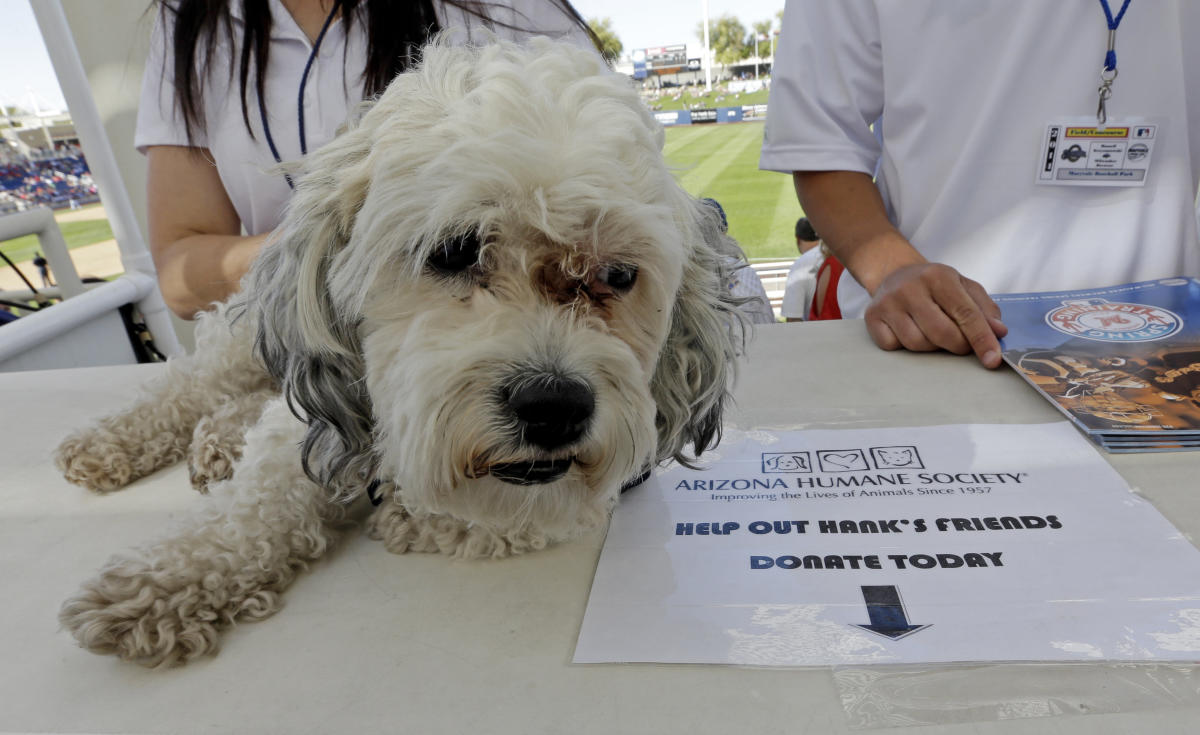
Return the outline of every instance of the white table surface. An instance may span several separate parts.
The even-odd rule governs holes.
[[[49,456],[60,437],[89,419],[124,405],[159,365],[0,374],[0,695],[0,732],[173,733],[247,732],[252,733],[396,732],[415,733],[839,733],[852,731],[831,670],[669,665],[575,665],[570,662],[604,534],[511,560],[461,562],[434,555],[395,555],[357,533],[293,584],[282,612],[263,622],[240,625],[225,635],[219,655],[182,668],[157,671],[84,652],[57,624],[58,605],[113,553],[155,537],[199,502],[182,467],[171,468],[110,496],[96,496],[65,482],[54,469]],[[884,353],[872,347],[859,321],[769,326],[759,331],[741,371],[733,424],[742,428],[838,428],[955,423],[1025,423],[1060,420],[1061,416],[1007,368],[989,373],[971,359],[939,354]],[[904,733],[1194,733],[1200,718],[1199,697],[1174,707],[1146,706],[1132,712],[1008,720],[960,712],[958,717],[983,721],[905,728]],[[1193,541],[1200,537],[1200,452],[1107,456],[1115,468]],[[940,692],[924,692],[929,709],[953,709],[989,698],[989,687],[1021,684],[1031,668],[998,664],[951,672]],[[1064,696],[1074,687],[1098,697],[1121,676],[1101,665],[1042,667],[1042,679]]]

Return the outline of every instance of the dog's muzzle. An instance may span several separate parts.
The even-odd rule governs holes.
[[[547,451],[554,451],[578,441],[587,430],[595,409],[595,398],[591,387],[584,381],[552,374],[542,374],[524,378],[507,391],[503,401],[516,421],[522,442]]]
[[[502,391],[501,398],[503,407],[514,420],[520,442],[546,452],[554,452],[575,443],[586,433],[595,410],[595,397],[592,388],[583,380],[548,372],[522,375]],[[497,464],[488,469],[495,478],[509,483],[525,485],[543,484],[559,479],[570,469],[574,459],[569,457]]]

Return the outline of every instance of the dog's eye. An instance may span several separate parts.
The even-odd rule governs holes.
[[[477,233],[472,232],[453,237],[446,240],[436,246],[427,261],[429,266],[436,271],[443,274],[453,274],[463,272],[477,263],[481,244]]]
[[[638,266],[631,264],[619,264],[606,267],[600,274],[600,280],[610,287],[614,292],[623,293],[629,291],[635,284],[638,274]]]

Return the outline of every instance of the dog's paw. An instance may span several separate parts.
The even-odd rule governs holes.
[[[131,481],[133,473],[128,456],[112,445],[104,449],[98,443],[81,436],[71,436],[60,444],[54,453],[54,461],[57,468],[69,482],[97,492],[110,492],[123,487]]]
[[[160,462],[166,463],[179,458],[177,450],[170,446],[169,438],[153,442],[156,446],[147,446],[132,448],[116,434],[99,428],[72,434],[58,446],[54,454],[55,465],[69,482],[99,493],[105,493],[117,490],[157,469]]]
[[[59,621],[85,649],[100,654],[115,654],[124,660],[150,667],[177,666],[217,651],[220,632],[230,626],[235,618],[263,619],[280,608],[279,596],[274,591],[258,590],[252,594],[233,597],[228,593],[226,581],[218,573],[210,573],[191,580],[183,579],[178,575],[154,569],[137,559],[124,559],[110,565],[96,578],[85,584],[79,593],[65,602],[59,613]]]
[[[237,437],[232,443],[211,427],[211,420],[206,417],[199,422],[193,435],[193,440],[189,447],[188,456],[189,479],[194,488],[201,493],[207,493],[210,486],[214,483],[232,478],[234,464],[241,458],[242,437]]]
[[[393,553],[420,552],[445,554],[457,558],[501,558],[544,548],[548,542],[546,538],[526,532],[518,531],[502,534],[482,526],[444,515],[412,515],[397,502],[386,502],[373,512],[367,522],[367,533],[370,538],[382,541],[386,549]]]

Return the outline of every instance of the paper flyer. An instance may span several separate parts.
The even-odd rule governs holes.
[[[910,428],[753,433],[725,441],[699,471],[673,465],[621,497],[596,572],[574,659],[577,663],[658,662],[790,666],[969,661],[1200,660],[1200,552],[1153,507],[1138,497],[1080,434],[1065,423],[1028,425],[958,425]]]

